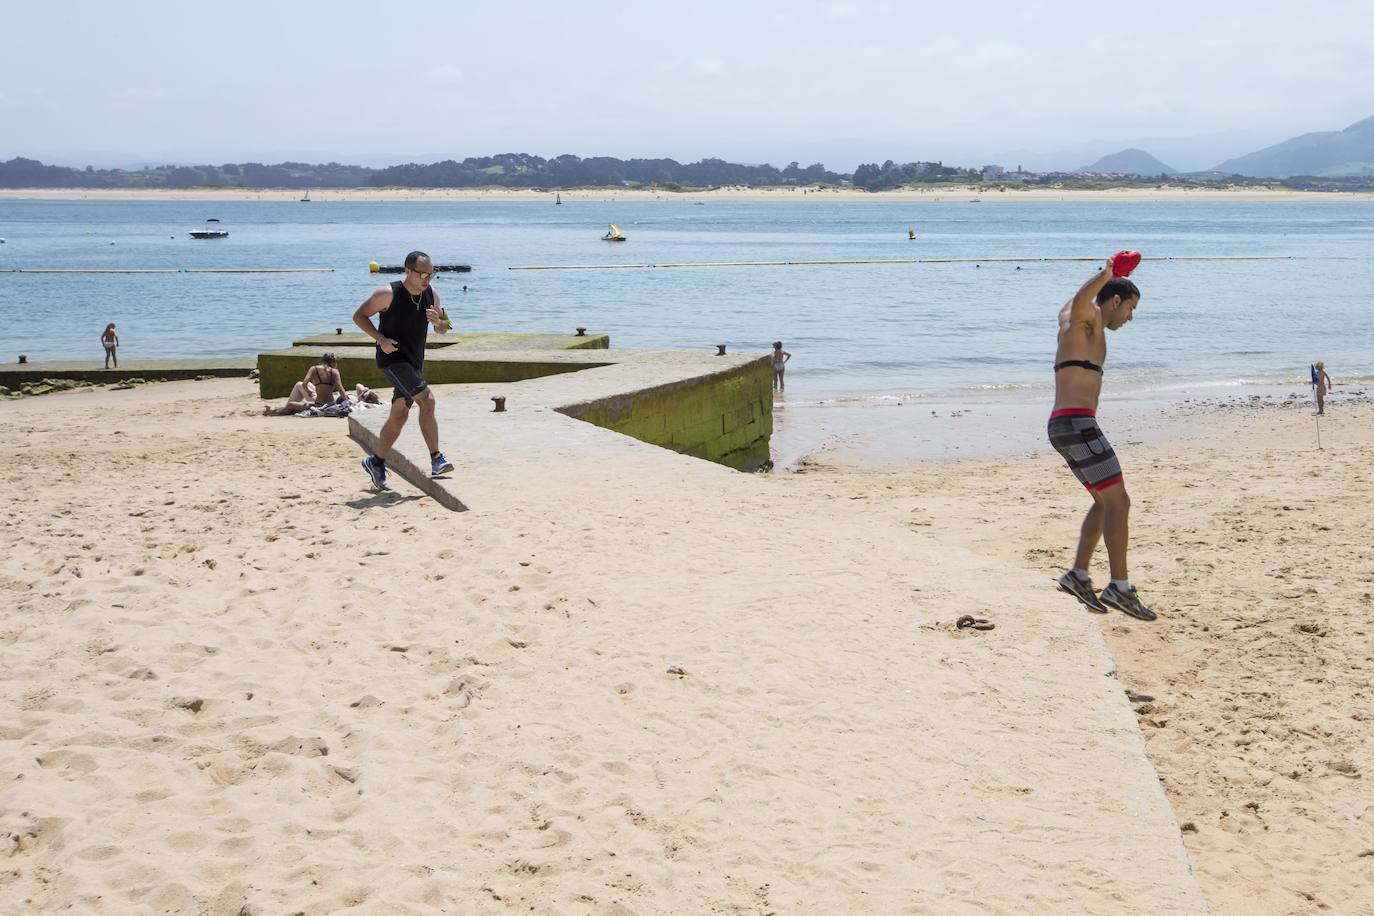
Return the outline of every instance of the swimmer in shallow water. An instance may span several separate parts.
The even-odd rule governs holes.
[[[773,384],[774,390],[785,390],[785,382],[784,375],[786,362],[790,360],[791,354],[784,350],[781,341],[774,341],[772,354]]]

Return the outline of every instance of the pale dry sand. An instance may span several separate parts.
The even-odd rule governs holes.
[[[1140,200],[1295,200],[1374,199],[1374,193],[1314,192],[1244,187],[1195,189],[1159,188],[1132,188],[1113,190],[1089,190],[1008,187],[1005,191],[974,186],[896,190],[873,193],[855,189],[761,188],[734,186],[702,191],[672,192],[664,190],[615,188],[576,189],[559,191],[564,201],[722,201],[896,200],[965,202],[974,199],[1013,201],[1079,200],[1083,201]],[[196,189],[174,190],[78,189],[0,189],[0,199],[76,200],[261,201],[299,202],[301,191],[289,189]],[[555,191],[497,188],[358,188],[350,189],[311,189],[312,202],[348,201],[525,201],[553,204]]]
[[[1132,578],[1162,618],[1144,627],[1117,614],[1099,619],[1125,686],[1139,698],[1134,704],[1149,752],[1180,822],[1190,857],[1213,913],[1374,913],[1374,550],[1368,510],[1374,498],[1374,406],[1364,397],[1332,405],[1322,423],[1320,452],[1310,402],[1256,409],[1239,406],[1193,410],[1188,443],[1121,449],[1132,498]],[[1040,456],[930,465],[903,472],[812,466],[805,471],[877,501],[895,519],[913,502],[956,543],[1022,570],[1039,572],[1047,586],[1070,560],[1086,498],[1048,448]],[[1106,555],[1100,550],[1094,579],[1104,585]]]
[[[1,527],[0,834],[7,846],[0,895],[24,912],[362,913],[765,913],[1198,912],[1205,907],[1174,819],[1094,620],[1048,589],[1046,570],[956,544],[957,509],[944,505],[964,469],[909,475],[742,475],[590,428],[606,460],[465,467],[460,430],[447,430],[449,453],[473,479],[474,512],[452,513],[402,485],[394,496],[369,494],[342,421],[262,417],[250,383],[229,380],[74,393],[0,403],[9,441],[0,475],[11,499]],[[1008,525],[1006,507],[987,507],[969,533],[987,537]],[[956,631],[952,621],[969,610],[995,619],[993,632]],[[1044,482],[1046,505],[1068,516],[1073,490]]]
[[[9,438],[1,474],[11,501],[1,529],[0,834],[6,849],[0,892],[12,911],[265,913],[386,912],[1087,912],[1362,913],[1374,906],[1372,699],[1374,568],[1366,522],[1374,484],[1374,406],[1334,403],[1317,453],[1306,408],[1196,412],[1212,444],[1122,449],[1135,504],[1133,574],[1163,617],[1151,625],[1089,614],[1051,586],[1070,550],[1085,498],[1052,454],[876,471],[808,465],[803,473],[764,478],[670,462],[655,470],[614,458],[598,475],[497,468],[487,510],[452,514],[403,486],[391,498],[369,495],[340,421],[261,417],[249,383],[231,379],[0,402]],[[1128,691],[1174,815],[1138,788],[1155,774],[1131,750],[1141,739],[1113,713]],[[956,633],[949,622],[966,609],[995,618],[997,631]],[[1087,638],[1101,629],[1118,665],[1112,678]],[[1181,865],[1184,845],[1207,904]]]

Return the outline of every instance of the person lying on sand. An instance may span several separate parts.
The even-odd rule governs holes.
[[[337,366],[337,359],[334,353],[326,351],[321,358],[320,363],[310,368],[303,379],[295,384],[286,404],[278,408],[265,407],[264,415],[280,416],[298,414],[312,407],[324,406],[335,403],[340,397],[345,397],[343,381]]]

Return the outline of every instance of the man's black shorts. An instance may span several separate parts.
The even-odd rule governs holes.
[[[408,362],[402,360],[380,368],[394,386],[392,401],[404,398],[408,407],[413,406],[414,397],[420,392],[427,388],[427,384],[421,375],[419,370]]]

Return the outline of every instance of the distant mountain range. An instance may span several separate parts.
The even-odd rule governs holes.
[[[1326,177],[1374,175],[1374,116],[1352,124],[1344,130],[1308,133],[1243,156],[1225,161],[1216,167],[1215,171],[1265,178],[1284,178],[1297,175]]]
[[[452,187],[499,185],[515,187],[597,187],[639,183],[693,187],[730,184],[793,184],[850,182],[873,191],[913,182],[978,180],[977,170],[943,165],[960,159],[914,160],[900,167],[891,161],[856,164],[852,173],[827,170],[819,161],[803,169],[797,161],[781,169],[767,164],[741,165],[710,157],[685,165],[670,159],[629,159],[564,155],[549,159],[515,153],[462,160],[416,158],[403,165],[339,165],[337,159],[321,165],[295,160],[265,166],[259,161],[216,166],[167,163],[110,169],[57,166],[22,157],[0,162],[0,187],[352,187],[378,185]],[[1043,153],[1019,149],[997,157],[980,157],[983,162],[1017,163],[1017,171],[1058,174],[1067,172],[1133,176],[1156,182],[1161,175],[1182,176],[1193,182],[1222,183],[1235,174],[1259,181],[1278,180],[1303,186],[1369,184],[1374,178],[1374,116],[1340,130],[1307,133],[1228,160],[1208,170],[1196,171],[1198,163],[1271,140],[1274,134],[1232,132],[1188,138],[1149,138],[1126,141],[1137,144],[1075,169],[1065,167],[1111,148],[1098,141]],[[1183,173],[1141,148],[1164,149],[1172,160],[1190,166]]]
[[[1374,116],[1351,125],[1343,130],[1308,133],[1242,156],[1226,160],[1207,172],[1216,174],[1279,179],[1297,176],[1309,176],[1325,178],[1374,176]],[[1101,158],[1091,165],[1073,170],[1077,172],[1131,174],[1150,177],[1163,174],[1179,174],[1142,149],[1128,149]]]
[[[1096,162],[1073,171],[1103,174],[1128,174],[1145,176],[1174,175],[1179,173],[1142,149],[1127,149],[1120,152],[1102,157]]]

